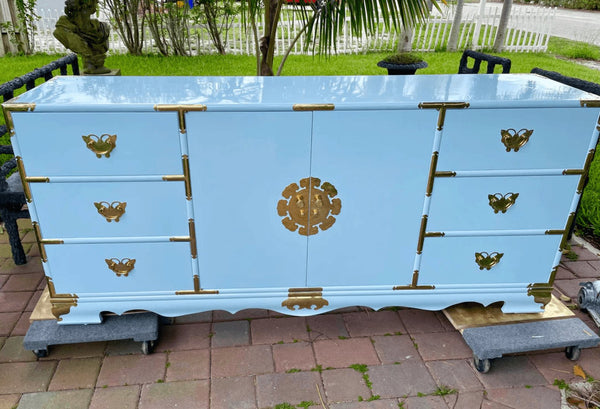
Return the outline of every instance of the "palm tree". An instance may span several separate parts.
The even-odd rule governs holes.
[[[504,0],[502,9],[498,28],[493,46],[493,52],[501,52],[504,46],[508,24],[509,19],[511,11],[513,0]]]
[[[460,31],[460,26],[462,21],[462,17],[464,5],[464,0],[457,0],[457,4],[448,42],[447,49],[449,51],[456,51],[457,49]]]
[[[243,20],[252,30],[255,42],[255,49],[257,60],[257,75],[274,75],[273,67],[277,30],[283,5],[288,5],[296,10],[297,14],[301,16],[302,27],[285,54],[277,73],[279,75],[289,53],[301,35],[306,34],[307,40],[306,46],[311,45],[314,52],[324,53],[328,54],[334,49],[337,36],[343,27],[346,16],[349,16],[352,35],[359,36],[364,32],[368,34],[375,32],[381,17],[387,29],[393,28],[397,30],[402,27],[410,27],[423,20],[429,13],[428,0],[246,0],[242,0]],[[264,30],[260,38],[256,23],[259,13],[263,13]],[[436,0],[433,0],[434,6],[438,7]]]

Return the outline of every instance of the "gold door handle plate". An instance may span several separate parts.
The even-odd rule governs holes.
[[[488,196],[489,204],[494,211],[495,214],[500,212],[505,213],[513,205],[514,205],[520,193],[514,193],[510,192],[503,195],[501,193],[489,194]]]
[[[103,155],[107,158],[109,158],[112,151],[116,146],[117,135],[103,134],[99,137],[93,133],[89,135],[83,135],[82,138],[86,144],[87,148],[94,152],[96,154],[97,158],[101,158]]]
[[[108,267],[111,271],[115,272],[117,276],[123,276],[127,277],[129,273],[133,270],[136,260],[134,259],[125,258],[121,260],[114,258],[110,259],[105,259],[106,264],[107,262]]]
[[[521,129],[517,131],[511,128],[512,129],[501,130],[501,141],[506,148],[507,153],[514,149],[514,152],[518,152],[528,141],[534,130]]]
[[[126,202],[121,202],[115,201],[110,203],[103,201],[101,202],[94,202],[94,206],[96,207],[99,214],[106,218],[106,221],[109,222],[113,221],[118,222],[120,221],[120,217],[125,213],[125,209],[127,204]]]
[[[504,253],[492,252],[490,255],[486,252],[481,252],[479,253],[475,253],[475,260],[480,270],[484,269],[489,270],[499,262],[502,257],[503,257]]]

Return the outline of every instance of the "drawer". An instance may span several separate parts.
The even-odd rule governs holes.
[[[428,231],[477,230],[564,229],[580,176],[576,175],[560,176],[489,177],[455,178],[435,178],[427,229]]]
[[[174,243],[121,243],[99,244],[62,244],[45,246],[48,258],[48,268],[57,293],[112,293],[189,290],[193,289],[192,261],[189,243],[182,242]],[[126,259],[133,260],[133,268],[125,275],[119,275],[110,269],[107,260],[126,264]]]
[[[182,157],[179,141],[178,121],[175,112],[157,112],[155,113],[20,113],[13,115],[20,148],[28,176],[99,176],[165,174],[182,174]],[[92,142],[101,137],[106,146],[101,143],[96,146],[96,151],[107,151],[109,137],[104,135],[116,135],[113,150],[106,154],[97,154],[88,147],[84,139],[90,135]]]
[[[117,183],[91,182],[88,183],[32,183],[31,188],[35,201],[38,218],[44,238],[107,237],[176,236],[189,236],[184,182],[121,182]]]
[[[487,284],[548,282],[562,236],[552,235],[534,236],[441,237],[426,238],[424,245],[418,284]],[[498,262],[489,269],[480,267],[476,261],[476,253],[486,253],[491,256],[502,254]]]
[[[448,110],[444,126],[437,171],[536,169],[579,169],[583,168],[598,115],[597,110],[572,108],[554,109],[480,109]],[[506,130],[513,142],[526,139],[526,130],[532,131],[526,143],[519,148],[513,143],[507,147],[502,141],[502,130]]]

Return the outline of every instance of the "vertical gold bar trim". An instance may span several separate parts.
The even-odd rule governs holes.
[[[444,125],[446,113],[446,108],[445,106],[441,106],[443,107],[439,108],[438,122],[437,126],[437,130],[440,131],[442,130]]]
[[[188,155],[183,155],[182,158],[185,187],[186,196],[187,200],[191,200],[192,198],[192,194],[191,181],[190,174],[189,159]]]
[[[426,230],[427,225],[428,217],[427,215],[423,215],[422,217],[419,235],[417,247],[417,254],[421,254],[423,249]]]
[[[31,191],[29,185],[27,181],[27,177],[25,171],[23,162],[21,157],[20,156],[16,156],[17,165],[18,171],[20,175],[25,197],[27,201],[28,202],[32,202],[32,198]]]
[[[185,111],[184,110],[178,110],[178,119],[179,123],[180,131],[181,134],[185,134],[186,132]]]
[[[431,196],[432,194],[434,182],[435,174],[436,171],[439,154],[439,152],[435,151],[432,155],[427,185],[426,190],[426,196]]]
[[[5,121],[9,134],[11,137],[15,135],[13,118],[12,117],[11,111],[10,111],[3,106],[3,110]]]
[[[200,290],[200,284],[199,277],[198,275],[194,275],[193,280],[194,286],[194,290],[195,292],[199,292]]]
[[[581,174],[580,180],[578,184],[577,191],[578,194],[582,194],[587,178],[589,174],[589,170],[593,161],[594,155],[595,153],[595,149],[591,149],[587,154],[582,175]]]
[[[565,231],[564,233],[561,241],[559,250],[562,251],[566,249],[567,247],[568,234],[570,230],[571,226],[574,222],[576,214],[575,212],[570,213],[570,214],[565,227]]]
[[[195,224],[194,219],[189,219],[189,224],[190,244],[191,254],[193,259],[197,259],[197,245],[196,241]]]
[[[32,224],[34,231],[34,232],[40,253],[41,258],[43,262],[47,262],[47,256],[43,242],[41,236],[41,231],[40,227],[38,223],[34,221]]]
[[[418,270],[415,270],[413,273],[411,285],[411,287],[417,287],[418,284],[419,272]]]

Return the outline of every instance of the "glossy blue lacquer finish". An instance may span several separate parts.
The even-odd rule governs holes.
[[[580,197],[576,191],[590,150],[596,146],[600,129],[595,96],[532,74],[503,75],[339,76],[319,77],[59,77],[4,104],[12,113],[15,154],[22,158],[34,200],[29,205],[32,220],[39,224],[42,248],[48,256],[43,268],[54,286],[56,304],[64,324],[99,322],[101,311],[118,312],[147,309],[169,317],[219,308],[233,312],[248,308],[264,308],[294,315],[310,315],[359,304],[377,309],[394,305],[433,310],[468,301],[486,305],[503,300],[505,312],[537,312],[540,307],[528,290],[533,283],[548,283],[559,261],[561,234]],[[307,211],[307,221],[329,209],[329,221],[307,237],[289,217],[290,202]],[[99,157],[86,146],[83,135],[118,135],[111,157]],[[125,215],[109,223],[97,211],[94,202],[127,202]],[[519,193],[513,206],[495,213],[488,195],[501,196]],[[125,277],[111,270],[106,260],[136,259],[135,266]],[[530,133],[528,142],[507,150],[501,139],[505,131],[514,134]],[[503,256],[488,269],[476,263],[476,254]],[[301,181],[311,178],[315,184],[302,192]]]

